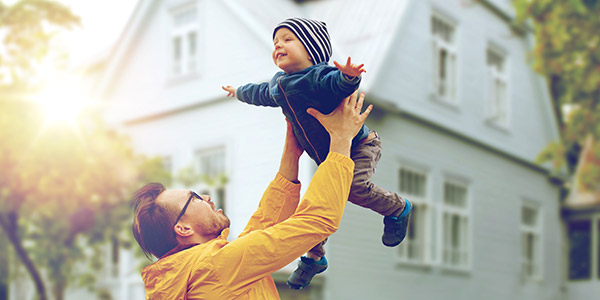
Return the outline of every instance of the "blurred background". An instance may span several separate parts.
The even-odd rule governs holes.
[[[130,200],[133,191],[150,181],[159,181],[170,187],[185,187],[210,195],[232,220],[230,240],[241,232],[278,167],[285,131],[284,117],[278,109],[251,106],[227,97],[221,86],[268,81],[278,69],[271,60],[273,27],[288,17],[301,16],[326,21],[333,45],[333,59],[366,64],[360,88],[375,107],[366,125],[380,134],[384,150],[372,181],[411,200],[414,210],[405,242],[392,249],[381,244],[382,216],[348,203],[340,228],[326,244],[329,270],[315,277],[308,288],[297,292],[284,285],[296,262],[273,274],[282,299],[592,299],[600,295],[600,67],[599,5],[596,0],[109,0],[0,0],[0,286],[0,299],[145,299],[140,269],[153,262],[144,257],[131,234]],[[305,154],[301,161],[301,180],[306,186],[317,167]]]

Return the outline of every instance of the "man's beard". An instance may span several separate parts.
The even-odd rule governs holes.
[[[208,222],[207,222],[203,224],[196,225],[201,228],[199,228],[199,232],[202,232],[203,234],[210,235],[220,235],[222,231],[226,228],[229,228],[230,224],[230,220],[227,216],[223,215],[218,215],[214,217]]]

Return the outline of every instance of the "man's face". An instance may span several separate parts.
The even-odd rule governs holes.
[[[230,221],[228,217],[224,215],[222,209],[215,209],[215,204],[211,200],[210,196],[206,195],[200,195],[201,199],[197,197],[192,197],[185,211],[178,222],[189,225],[197,233],[201,235],[219,235],[222,230],[230,226]],[[160,194],[157,200],[168,205],[173,205],[178,212],[182,210],[192,194],[190,190],[167,190]]]
[[[273,40],[274,46],[274,50],[272,54],[273,61],[280,69],[289,74],[297,72],[313,65],[313,63],[307,51],[304,46],[294,33],[287,28],[283,27],[278,29]]]

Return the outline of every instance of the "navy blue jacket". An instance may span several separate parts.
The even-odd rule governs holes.
[[[325,61],[298,72],[290,74],[279,72],[274,75],[270,82],[258,84],[247,84],[238,88],[236,94],[238,99],[249,104],[261,106],[281,107],[284,115],[292,123],[294,132],[299,144],[318,165],[324,161],[329,151],[330,138],[328,133],[318,120],[305,111],[311,106],[324,114],[330,114],[342,100],[354,92],[360,84],[360,76],[349,81],[336,67],[329,66]],[[369,132],[368,128],[364,125],[353,139],[352,144],[355,145],[368,136]]]

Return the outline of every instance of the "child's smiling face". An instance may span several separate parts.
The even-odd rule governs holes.
[[[313,65],[311,58],[304,46],[294,33],[287,28],[283,27],[278,29],[273,40],[274,46],[274,50],[272,54],[273,61],[280,69],[289,74],[297,72]]]

